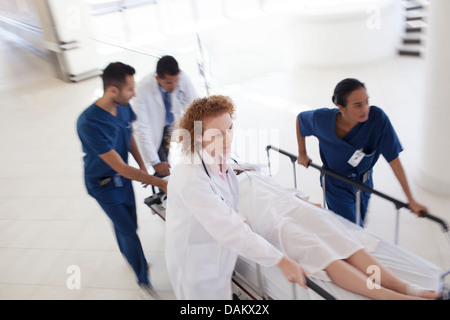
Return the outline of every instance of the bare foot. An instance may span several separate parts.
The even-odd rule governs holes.
[[[440,294],[433,290],[423,290],[421,295],[419,295],[423,298],[428,299],[434,299],[439,297],[440,295]]]
[[[418,297],[426,299],[434,299],[440,296],[441,295],[434,290],[428,290],[416,285],[408,285],[406,289],[406,294],[410,296]]]

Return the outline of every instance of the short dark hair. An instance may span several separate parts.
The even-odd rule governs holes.
[[[125,84],[126,80],[126,76],[133,76],[136,72],[134,68],[128,65],[121,62],[115,62],[109,64],[104,70],[102,75],[103,85],[105,90],[110,86],[114,86],[120,89]]]
[[[338,83],[335,88],[332,100],[335,105],[340,105],[344,107],[345,107],[347,103],[347,99],[351,92],[360,88],[364,88],[365,90],[365,84],[358,80],[353,78],[346,78]]]
[[[165,74],[172,75],[170,76],[178,75],[180,71],[178,64],[178,63],[173,56],[166,55],[166,56],[161,57],[157,64],[156,72],[157,74],[160,78],[164,78]]]

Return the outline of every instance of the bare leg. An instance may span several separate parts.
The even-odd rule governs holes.
[[[347,259],[345,260],[351,265],[362,272],[362,273],[367,274],[369,266],[378,266],[380,273],[381,286],[394,291],[402,294],[406,294],[406,289],[408,284],[400,280],[387,269],[380,263],[371,255],[363,249],[358,251]],[[438,295],[435,291],[431,290],[425,290],[422,297],[431,299],[437,297]]]
[[[325,270],[332,281],[341,287],[352,292],[377,300],[398,300],[421,299],[402,294],[383,287],[376,289],[370,289],[367,284],[367,276],[359,270],[345,261],[343,260],[336,260],[329,265]]]
[[[380,279],[381,281],[381,286],[392,290],[401,293],[406,294],[407,283],[404,282],[397,278],[389,271],[384,267],[372,256],[366,251],[363,249],[358,251],[347,259],[346,260],[348,263],[365,274],[367,274],[367,271],[370,266],[376,266],[379,268],[381,275]]]

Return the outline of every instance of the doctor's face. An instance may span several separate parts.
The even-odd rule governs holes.
[[[117,90],[113,90],[113,97],[114,103],[125,106],[128,105],[129,101],[135,96],[135,81],[133,76],[128,75],[127,74],[125,83],[119,88],[114,88]]]
[[[366,89],[361,87],[361,88],[355,90],[351,92],[347,98],[347,103],[345,107],[339,106],[341,112],[343,117],[351,122],[355,123],[364,122],[369,119],[370,106],[369,105],[369,98]]]
[[[165,90],[170,93],[171,93],[177,88],[179,79],[179,75],[174,75],[164,74],[164,77],[159,77],[157,74],[156,78],[159,85]]]
[[[220,115],[208,118],[203,121],[203,130],[202,145],[204,149],[214,157],[221,155],[225,155],[231,153],[231,147],[233,136],[233,122],[230,113],[224,113]]]

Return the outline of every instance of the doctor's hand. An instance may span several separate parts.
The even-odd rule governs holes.
[[[167,191],[168,181],[163,179],[162,179],[163,181],[161,186],[160,187],[165,194],[167,195]]]
[[[152,176],[155,181],[153,184],[155,186],[159,188],[167,195],[167,193],[168,181],[164,179]]]
[[[307,168],[308,168],[309,164],[312,160],[306,153],[302,154],[299,154],[299,157],[298,155],[297,160],[298,164],[299,164]]]
[[[282,260],[278,263],[278,267],[280,268],[287,280],[291,282],[292,283],[296,283],[301,286],[305,288],[307,288],[305,277],[309,277],[307,274],[300,265],[285,256],[283,256]]]
[[[171,167],[169,163],[167,162],[161,162],[153,166],[154,170],[161,176],[163,177],[169,175],[170,173],[170,169]]]
[[[141,166],[140,169],[140,170],[147,175],[149,175],[147,170],[145,166]],[[148,183],[142,182],[141,181],[141,185],[145,188],[146,188],[150,185]]]
[[[412,212],[418,216],[419,217],[421,217],[421,211],[428,212],[428,209],[424,206],[419,203],[418,204],[415,200],[411,200],[410,202],[409,200],[408,206]]]

